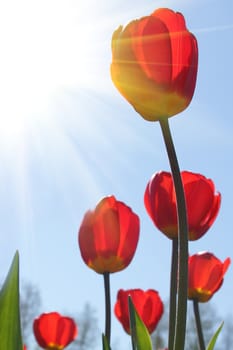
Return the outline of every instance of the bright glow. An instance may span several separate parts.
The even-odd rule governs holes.
[[[85,119],[81,102],[77,107],[76,112],[70,110],[74,98],[65,99],[71,91],[75,96],[75,91],[90,88],[99,89],[103,79],[99,83],[101,72],[101,54],[102,38],[100,33],[103,22],[95,13],[95,8],[90,6],[90,1],[74,0],[9,0],[0,2],[0,46],[1,50],[0,59],[0,162],[1,166],[0,183],[1,208],[5,207],[4,197],[10,203],[7,212],[11,213],[12,222],[18,225],[18,230],[10,230],[16,242],[19,239],[28,251],[34,251],[34,223],[37,201],[37,192],[42,193],[48,185],[47,193],[55,189],[62,193],[64,200],[69,207],[70,201],[69,194],[75,191],[68,186],[78,180],[83,189],[87,188],[90,193],[97,193],[98,189],[85,158],[73,142],[66,134],[69,127],[76,129],[83,135],[89,128],[85,123]],[[4,237],[0,239],[8,245],[9,238],[3,229]],[[97,59],[95,54],[98,49],[99,55]]]
[[[88,12],[83,2],[77,1],[42,0],[38,1],[27,0],[17,1],[11,0],[0,3],[0,30],[1,34],[0,43],[1,50],[0,63],[0,126],[0,135],[1,143],[7,143],[22,137],[29,125],[33,125],[35,119],[48,118],[48,107],[52,98],[68,87],[84,86],[93,83],[94,76],[91,72],[90,62],[93,58],[91,54],[93,39],[90,43],[90,35],[96,29],[86,25]]]
[[[40,237],[36,233],[38,222],[43,225],[46,220],[44,206],[52,207],[52,217],[59,198],[77,225],[77,207],[74,203],[74,198],[99,199],[103,194],[103,186],[112,182],[112,169],[116,162],[127,164],[118,145],[119,134],[110,117],[113,111],[101,99],[104,94],[117,93],[110,80],[109,68],[111,59],[111,36],[119,22],[118,18],[114,24],[114,18],[106,13],[111,7],[107,9],[94,0],[9,0],[0,2],[0,155],[0,208],[9,213],[12,226],[16,225],[18,229],[7,227],[7,233],[11,232],[11,241],[18,242],[33,256]],[[121,122],[121,139],[130,137],[129,128]],[[1,237],[7,248],[9,239],[0,221]],[[105,127],[113,131],[114,135],[105,131]],[[43,217],[40,221],[40,209]],[[86,209],[81,208],[79,214]],[[108,166],[104,163],[107,158]],[[79,199],[78,205],[83,204]]]

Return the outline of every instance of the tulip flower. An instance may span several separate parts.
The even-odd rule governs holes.
[[[198,51],[196,38],[187,29],[183,15],[166,8],[159,8],[150,15],[131,22],[125,27],[120,26],[113,34],[112,41],[112,55],[111,74],[113,82],[119,91],[143,118],[149,121],[156,121],[173,116],[187,108],[192,98],[195,88],[197,72],[198,58]]]
[[[128,309],[128,296],[131,296],[134,306],[137,312],[147,328],[149,333],[152,333],[155,329],[163,313],[163,304],[157,291],[151,289],[146,291],[139,289],[122,290],[122,289],[118,291],[116,304],[115,305],[114,311],[117,318],[120,322],[127,333],[130,334],[129,310]]]
[[[188,221],[189,240],[196,240],[203,236],[211,226],[216,218],[220,207],[221,197],[220,193],[216,192],[215,189],[214,183],[209,179],[200,174],[194,173],[187,171],[182,171],[181,175],[185,193]],[[146,209],[156,227],[168,237],[172,239],[178,237],[177,212],[176,199],[172,176],[169,172],[160,172],[153,175],[147,185],[144,196],[144,201]]]
[[[216,257],[212,253],[206,252],[200,252],[202,253],[195,254],[189,257],[188,266],[189,271],[188,278],[188,298],[194,300],[194,299],[200,302],[206,302],[218,291],[221,286],[223,282],[223,278],[230,264],[230,258],[227,258],[223,263]]]
[[[101,274],[117,272],[127,267],[133,258],[137,246],[139,235],[139,218],[129,207],[122,202],[116,200],[114,196],[110,196],[102,199],[93,211],[88,211],[84,217],[79,230],[78,238],[81,255],[85,263],[96,272]]]
[[[49,313],[44,313],[34,320],[33,327],[34,334],[37,341],[40,347],[47,350],[62,350],[72,342],[76,337],[78,333],[77,327],[73,319],[69,317],[65,317],[56,312],[51,312]]]

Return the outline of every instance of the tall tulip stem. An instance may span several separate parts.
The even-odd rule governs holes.
[[[169,316],[169,330],[168,347],[169,349],[173,349],[174,338],[175,334],[175,324],[174,320],[176,319],[176,307],[177,287],[177,278],[178,258],[178,240],[179,239],[175,238],[172,241],[172,251],[171,264],[170,285],[170,295]]]
[[[176,153],[171,134],[168,119],[165,118],[160,120],[160,123],[167,152],[172,173],[176,196],[178,224],[178,259],[177,282],[177,295],[176,318],[174,321],[175,327],[173,344],[168,350],[184,350],[186,326],[187,307],[188,263],[188,227],[186,207],[185,198],[181,175],[177,158]],[[176,300],[172,300],[173,303]]]
[[[199,303],[197,299],[194,299],[193,302],[193,307],[195,318],[197,332],[198,336],[199,346],[200,350],[205,350],[205,345],[203,333],[202,328],[200,316],[199,307]]]
[[[105,335],[109,345],[110,347],[111,329],[111,306],[110,287],[110,274],[107,272],[106,271],[103,275],[104,279],[105,301]]]

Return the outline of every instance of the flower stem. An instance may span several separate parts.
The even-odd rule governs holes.
[[[198,334],[199,346],[200,350],[205,350],[205,344],[203,334],[201,322],[199,308],[199,303],[197,299],[194,299],[193,302],[193,307],[195,318],[197,333]]]
[[[175,323],[175,328],[173,346],[168,350],[183,350],[184,348],[186,327],[187,303],[187,290],[188,268],[188,228],[186,208],[185,198],[181,175],[175,149],[172,138],[169,126],[168,119],[166,118],[160,120],[160,124],[162,131],[166,147],[171,169],[172,173],[176,196],[177,205],[178,227],[178,254],[177,295],[176,319],[172,321]]]
[[[105,335],[109,345],[110,347],[111,329],[111,307],[110,288],[110,274],[107,272],[106,271],[103,275],[104,279],[105,301]]]
[[[169,316],[169,329],[168,348],[173,350],[173,346],[175,334],[175,324],[174,320],[176,319],[176,308],[177,288],[177,277],[178,257],[178,240],[179,239],[175,238],[172,241],[172,250],[171,265],[170,286],[170,295]]]

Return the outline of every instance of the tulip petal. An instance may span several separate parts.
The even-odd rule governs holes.
[[[168,30],[165,24],[159,19],[155,17],[150,16],[143,18],[139,21],[134,21],[135,25],[130,27],[131,30],[132,44],[133,49],[136,60],[150,79],[154,80],[155,83],[165,85],[166,88],[171,81],[172,76],[171,57],[172,54],[171,49],[170,38]]]
[[[185,96],[191,100],[194,91],[193,86],[195,86],[196,80],[198,60],[198,51],[196,38],[187,30],[184,17],[180,12],[176,13],[169,9],[163,9],[163,8],[155,11],[152,15],[156,18],[158,18],[165,23],[167,27],[170,34],[172,57],[172,76],[173,86],[174,90],[181,94],[185,92]]]
[[[224,261],[223,266],[223,274],[225,274],[228,269],[229,266],[231,262],[231,260],[229,257]]]
[[[119,245],[118,250],[118,256],[124,257],[124,262],[126,266],[130,263],[133,257],[138,243],[139,235],[139,227],[140,229],[139,217],[136,215],[132,215],[131,209],[127,207],[121,203],[119,203],[119,207],[118,209],[119,211],[120,229],[121,232]]]
[[[61,344],[65,346],[69,344],[71,339],[74,339],[74,337],[77,333],[76,331],[76,327],[74,323],[70,321],[71,319],[67,317],[63,317],[59,319],[57,326],[56,340],[56,344]]]
[[[90,262],[90,261],[94,260],[97,256],[97,254],[95,242],[95,238],[93,230],[94,215],[92,211],[88,211],[85,215],[79,230],[78,241],[79,241],[80,251],[83,259],[88,266]]]
[[[221,195],[220,193],[216,193],[213,199],[212,206],[212,207],[209,212],[205,219],[205,222],[202,222],[202,229],[200,233],[199,231],[199,235],[198,239],[200,237],[211,227],[217,216],[220,208],[221,200]]]
[[[168,235],[171,238],[176,237],[178,233],[177,230],[177,223],[176,202],[175,189],[174,191],[173,180],[171,174],[167,172],[161,172],[154,175],[149,182],[146,188],[144,199],[144,203],[147,211],[154,223],[163,233]]]
[[[108,208],[108,210],[102,212],[97,214],[94,223],[94,230],[93,228],[95,239],[95,246],[97,253],[97,255],[101,255],[103,258],[107,258],[111,257],[115,253],[118,248],[120,239],[120,229],[118,216],[118,212],[112,208]]]

